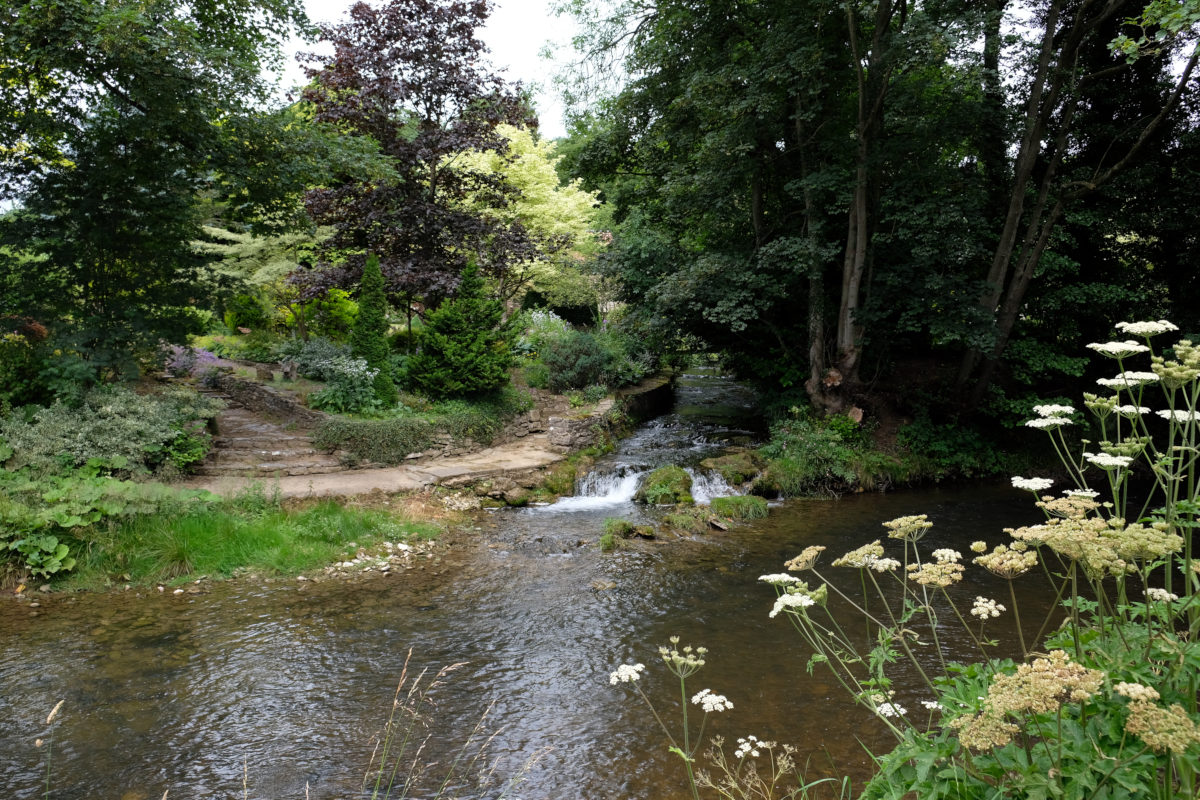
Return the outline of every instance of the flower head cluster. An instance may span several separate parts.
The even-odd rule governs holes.
[[[775,586],[784,586],[784,585],[801,583],[802,581],[794,576],[784,573],[777,573],[775,574],[768,574],[759,576],[758,580]]]
[[[738,759],[742,759],[748,756],[755,758],[760,757],[760,752],[759,748],[769,749],[774,746],[774,742],[761,742],[756,736],[750,735],[746,737],[738,737],[738,746],[735,751],[735,755]]]
[[[1075,489],[1073,490],[1064,490],[1063,494],[1068,497],[1079,497],[1093,499],[1099,496],[1099,492],[1088,489]]]
[[[1059,404],[1042,404],[1033,406],[1033,411],[1039,416],[1045,418],[1062,416],[1066,416],[1075,413],[1075,408],[1069,405]]]
[[[786,609],[802,609],[818,605],[824,605],[827,600],[828,587],[824,584],[814,590],[810,590],[805,582],[801,582],[797,584],[788,586],[783,593],[777,598],[769,617],[773,618]]]
[[[1127,334],[1136,336],[1149,337],[1178,330],[1177,326],[1166,320],[1157,321],[1125,322],[1117,323],[1115,328]]]
[[[814,545],[805,548],[801,553],[784,564],[789,571],[805,571],[813,568],[820,553],[826,549],[825,546]]]
[[[872,542],[850,551],[833,561],[833,567],[844,567],[861,568],[870,566],[875,560],[883,556],[884,552],[881,541],[877,539]]]
[[[932,523],[928,521],[927,514],[900,517],[883,523],[883,526],[889,530],[888,537],[894,539],[901,539],[915,542],[922,538],[928,529],[932,527]]]
[[[1016,539],[1037,546],[1044,545],[1066,558],[1078,562],[1090,577],[1101,578],[1107,575],[1119,576],[1133,571],[1135,562],[1151,561],[1165,557],[1182,547],[1182,538],[1168,530],[1164,523],[1126,525],[1122,518],[1104,519],[1087,515],[1079,509],[1095,502],[1086,498],[1065,497],[1038,504],[1046,507],[1055,506],[1061,509],[1073,500],[1077,505],[1077,510],[1068,516],[1053,517],[1044,524],[1006,530]]]
[[[632,665],[620,665],[615,672],[610,673],[610,685],[615,685],[618,683],[625,683],[634,682],[640,679],[642,673],[645,669],[644,664],[639,663]]]
[[[1139,737],[1155,752],[1183,752],[1193,745],[1200,743],[1200,727],[1182,706],[1176,703],[1167,708],[1159,706],[1150,701],[1134,699],[1129,706],[1129,714],[1125,724],[1125,731]]]
[[[679,636],[673,636],[669,639],[671,647],[663,646],[658,647],[660,656],[674,674],[682,678],[692,674],[704,666],[705,662],[703,656],[708,652],[706,647],[695,647],[688,645],[679,650],[678,646]]]
[[[1097,380],[1097,384],[1112,389],[1129,389],[1156,382],[1160,379],[1155,372],[1135,371],[1125,371],[1110,379],[1102,378]]]
[[[894,702],[893,698],[895,693],[890,691],[885,694],[877,692],[869,693],[865,695],[865,699],[873,711],[881,717],[890,718],[897,718],[907,714],[907,709],[899,704]]]
[[[876,558],[869,566],[870,569],[879,573],[891,572],[896,570],[902,565],[898,560],[891,558]]]
[[[1023,489],[1035,492],[1045,491],[1054,483],[1053,479],[1041,478],[1024,478],[1020,476],[1014,476],[1011,480],[1013,488]]]
[[[1130,456],[1118,455],[1114,455],[1106,453],[1091,453],[1085,452],[1083,455],[1088,462],[1105,470],[1123,469],[1128,468],[1134,459]]]
[[[961,553],[955,550],[947,548],[933,550],[932,555],[936,562],[940,564],[953,563],[961,561],[962,557]]]
[[[1116,406],[1115,411],[1122,416],[1128,418],[1133,418],[1150,413],[1150,409],[1147,407],[1127,404]]]
[[[1156,412],[1157,416],[1161,417],[1170,422],[1184,423],[1200,419],[1200,415],[1196,410],[1177,409],[1173,410],[1161,410]]]
[[[1101,418],[1106,418],[1109,414],[1115,410],[1118,404],[1118,398],[1112,395],[1100,396],[1085,392],[1083,394],[1085,407]]]
[[[964,568],[962,564],[950,561],[944,562],[929,562],[921,564],[909,564],[907,567],[909,579],[923,586],[930,586],[940,588],[944,588],[961,580],[963,576]]]
[[[1153,701],[1160,699],[1160,695],[1158,691],[1151,687],[1136,683],[1120,682],[1113,687],[1117,693],[1132,700]]]
[[[1179,341],[1174,348],[1176,360],[1168,361],[1159,356],[1152,356],[1152,370],[1159,375],[1164,386],[1169,389],[1178,389],[1200,377],[1200,347],[1194,345],[1191,340],[1184,339]]]
[[[1028,421],[1024,424],[1030,427],[1046,429],[1067,425],[1074,424],[1069,415],[1075,413],[1073,406],[1057,404],[1043,404],[1032,407],[1038,418]]]
[[[982,553],[986,552],[987,548],[986,542],[982,540],[979,540],[972,542],[969,549],[975,553]]]
[[[1046,418],[1039,418],[1028,420],[1024,424],[1029,427],[1041,429],[1049,429],[1074,424],[1073,420],[1067,417],[1050,417]]]
[[[977,596],[970,613],[981,620],[999,617],[1002,612],[1006,610],[1005,606],[998,603],[994,600],[980,596]]]
[[[733,708],[733,704],[724,695],[714,694],[708,689],[703,689],[691,698],[692,704],[701,706],[705,713],[714,712],[719,712]]]
[[[1147,600],[1160,603],[1166,603],[1173,602],[1179,599],[1179,596],[1166,590],[1161,588],[1152,587],[1145,590]]]
[[[938,701],[932,700],[921,700],[920,703],[924,708],[930,711],[935,711],[942,710],[943,706]]]
[[[1136,354],[1148,352],[1151,348],[1132,340],[1114,341],[1102,343],[1089,343],[1087,347],[1101,354],[1119,359]]]
[[[1105,676],[1102,671],[1090,669],[1071,661],[1066,651],[1054,650],[1046,657],[1018,666],[1015,673],[998,675],[988,688],[982,712],[954,720],[950,726],[958,729],[961,743],[973,749],[982,750],[1007,744],[1018,729],[1005,718],[1009,715],[1053,713],[1065,703],[1086,701],[1099,690]]]
[[[974,563],[978,564],[999,577],[1011,580],[1024,574],[1034,568],[1038,561],[1036,551],[1028,549],[1023,542],[1015,542],[1012,548],[1002,544],[995,547],[992,552],[981,555],[974,559]]]

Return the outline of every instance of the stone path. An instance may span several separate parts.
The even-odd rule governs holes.
[[[233,495],[256,483],[271,491],[277,487],[281,496],[286,498],[352,496],[378,491],[389,493],[418,490],[436,485],[458,485],[494,477],[527,473],[553,464],[566,458],[564,454],[552,448],[546,434],[531,434],[523,439],[463,456],[441,458],[418,465],[297,475],[286,475],[270,478],[231,475],[198,477],[186,482],[187,488],[204,489],[220,495]]]
[[[216,418],[217,433],[209,456],[197,470],[197,475],[209,477],[241,477],[258,478],[333,473],[343,471],[344,467],[335,456],[316,450],[307,432],[294,426],[280,425],[242,407],[234,401],[226,399],[228,406]]]

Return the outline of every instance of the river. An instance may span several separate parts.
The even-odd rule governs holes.
[[[866,775],[865,748],[886,749],[889,739],[868,712],[851,704],[825,673],[806,674],[807,652],[784,618],[768,619],[774,590],[756,581],[809,544],[826,544],[833,555],[883,535],[883,520],[925,512],[935,524],[927,544],[965,550],[974,539],[1001,540],[1000,527],[1035,519],[1025,494],[1003,486],[921,490],[792,501],[774,506],[769,519],[695,538],[648,542],[605,554],[596,545],[605,517],[639,519],[648,512],[630,502],[632,475],[662,462],[693,464],[706,454],[755,435],[736,426],[753,404],[743,389],[711,373],[684,380],[674,414],[647,423],[600,464],[576,496],[551,506],[497,512],[438,555],[406,573],[344,582],[234,581],[211,585],[202,595],[142,591],[89,595],[49,595],[36,610],[10,603],[0,617],[0,783],[5,798],[42,798],[46,783],[46,748],[33,747],[51,707],[65,699],[53,742],[50,798],[136,800],[171,798],[357,798],[371,752],[410,650],[410,672],[464,662],[434,693],[437,706],[424,759],[446,763],[486,709],[500,729],[489,747],[499,775],[517,774],[526,759],[548,747],[512,796],[531,800],[588,799],[635,800],[683,797],[682,769],[650,715],[626,686],[610,686],[608,674],[621,663],[645,662],[644,690],[665,710],[677,695],[655,653],[672,635],[709,648],[708,663],[689,683],[689,693],[707,687],[730,698],[735,708],[714,717],[706,732],[732,740],[748,734],[793,744],[817,771]],[[972,568],[958,595],[999,594],[996,583]],[[1039,621],[1048,610],[1031,600],[1021,610]],[[943,640],[950,654],[968,657],[962,640]],[[902,682],[899,696],[913,704],[920,693]],[[715,481],[704,491],[729,492]],[[857,573],[842,571],[849,588]]]

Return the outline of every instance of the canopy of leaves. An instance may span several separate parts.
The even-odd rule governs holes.
[[[517,195],[500,174],[462,164],[454,156],[475,151],[505,151],[507,143],[497,126],[532,122],[519,88],[488,72],[482,61],[486,49],[474,33],[490,11],[487,0],[392,0],[376,8],[360,2],[350,9],[348,21],[321,29],[321,38],[333,46],[333,56],[308,56],[313,84],[304,92],[318,122],[334,125],[346,135],[372,140],[396,171],[388,180],[340,180],[309,192],[306,207],[317,222],[334,227],[327,251],[346,255],[345,265],[306,277],[314,292],[332,285],[353,286],[367,252],[377,254],[390,291],[405,298],[420,297],[435,301],[452,293],[465,264],[474,260],[485,274],[498,279],[540,255],[538,244],[518,220],[481,211],[506,207]]]

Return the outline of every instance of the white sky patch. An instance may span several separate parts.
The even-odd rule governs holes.
[[[552,139],[565,135],[562,105],[552,85],[552,79],[560,61],[542,56],[542,52],[547,49],[557,52],[559,60],[568,58],[571,52],[570,43],[576,27],[573,19],[554,16],[550,10],[551,0],[495,0],[493,13],[478,34],[490,50],[491,65],[510,81],[518,81],[533,91],[542,135]],[[348,10],[356,0],[305,0],[307,14],[314,23],[334,23],[344,20]],[[320,52],[320,48],[293,41],[288,44],[285,60],[286,67],[280,82],[281,96],[303,85],[304,76],[295,58],[297,52],[308,51]]]

